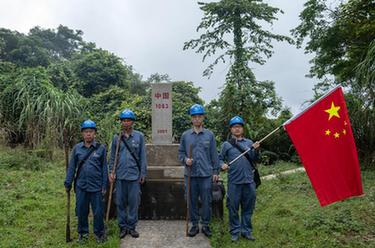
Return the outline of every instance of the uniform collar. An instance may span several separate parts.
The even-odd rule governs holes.
[[[237,142],[240,142],[245,140],[244,136],[242,136],[242,137],[238,139],[234,136],[231,137],[235,139],[236,139]]]
[[[129,137],[133,137],[134,131],[134,129],[132,129],[132,130],[129,134],[128,133]],[[125,131],[123,131],[122,134],[123,136],[125,133]]]
[[[203,127],[202,130],[197,134],[201,133],[204,133],[206,129]],[[191,128],[191,134],[192,134],[196,133],[194,129],[195,128]]]
[[[96,148],[98,143],[97,143],[95,139],[94,140],[91,145],[90,147],[95,147]],[[81,142],[81,147],[86,147],[84,141]]]

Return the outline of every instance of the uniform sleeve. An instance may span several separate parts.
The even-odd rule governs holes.
[[[251,160],[255,162],[259,160],[259,152],[257,150],[253,149],[252,148],[249,152],[249,153]],[[253,143],[254,142],[250,141],[250,146],[248,147],[252,147]]]
[[[144,137],[142,134],[140,137],[140,155],[141,173],[141,177],[145,178],[147,173],[147,162],[146,151]]]
[[[224,142],[221,147],[221,149],[219,155],[219,162],[220,168],[224,163],[228,162],[227,159],[227,148]]]
[[[211,138],[210,154],[213,168],[213,173],[214,175],[218,175],[219,173],[220,167],[218,154],[216,146],[216,141],[214,136],[212,133]]]
[[[76,148],[76,146],[75,146],[72,151],[71,154],[68,168],[66,178],[64,184],[65,187],[67,188],[71,188],[74,177],[74,176],[76,169],[76,165],[77,163],[75,154]]]
[[[181,163],[185,166],[186,164],[186,152],[185,141],[185,137],[184,133],[181,137],[180,146],[179,144],[178,153],[178,158]]]
[[[107,158],[107,151],[105,146],[103,145],[102,163],[102,189],[106,189],[108,184],[108,175]]]
[[[109,173],[113,172],[112,171],[113,166],[114,164],[116,149],[117,138],[115,138],[119,136],[115,135],[114,136],[112,140],[110,154],[109,162],[108,165],[109,169]]]

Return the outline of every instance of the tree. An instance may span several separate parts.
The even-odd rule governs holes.
[[[83,45],[84,43],[82,39],[83,32],[79,30],[74,31],[65,26],[60,25],[57,30],[51,29],[43,29],[37,26],[31,29],[30,30],[28,35],[2,28],[0,30],[0,60],[11,62],[19,66],[26,67],[33,67],[40,66],[47,67],[50,63],[65,59],[71,58]]]
[[[315,85],[315,98],[319,97],[323,92],[335,85],[340,84],[346,88],[346,96],[349,114],[352,123],[354,136],[356,140],[357,147],[360,158],[364,164],[373,164],[374,152],[374,124],[375,120],[374,89],[374,62],[375,50],[374,46],[375,32],[375,2],[364,0],[350,0],[341,2],[332,9],[324,0],[307,0],[300,15],[301,22],[292,32],[297,39],[297,46],[302,47],[304,41],[308,39],[305,48],[306,53],[313,53],[314,57],[311,61],[310,76],[323,80]]]
[[[80,30],[73,30],[63,25],[59,25],[57,30],[51,29],[43,29],[38,26],[30,29],[28,37],[33,40],[35,40],[40,46],[49,51],[51,56],[57,59],[64,58],[66,59],[71,58],[74,53],[78,51],[83,44],[84,43],[82,39],[83,32]]]
[[[208,67],[203,74],[209,77],[215,65],[221,61],[224,62],[228,56],[232,63],[226,78],[225,88],[221,93],[219,101],[223,117],[224,126],[233,115],[240,115],[246,119],[254,120],[259,117],[269,113],[277,114],[275,113],[281,109],[281,99],[276,95],[273,82],[268,81],[260,82],[256,80],[255,76],[249,67],[249,63],[265,64],[267,58],[272,55],[272,41],[286,41],[292,44],[292,40],[288,37],[276,34],[264,29],[260,23],[263,22],[271,25],[276,19],[275,14],[282,12],[279,8],[272,7],[260,0],[220,0],[222,1],[211,3],[198,3],[204,14],[202,21],[196,31],[203,29],[206,31],[197,39],[193,39],[185,43],[184,49],[195,49],[197,53],[204,53],[203,57],[203,61],[220,51],[222,54],[217,57]],[[228,41],[231,34],[232,42]],[[253,128],[257,128],[256,124]]]
[[[86,97],[89,97],[95,94],[103,91],[113,86],[123,87],[129,89],[130,87],[129,76],[132,72],[127,69],[123,64],[123,62],[120,58],[105,50],[99,49],[95,49],[92,51],[86,52],[82,52],[74,57],[73,70],[78,79],[78,80],[74,86],[80,94]]]
[[[308,0],[304,5],[304,9],[300,15],[301,22],[292,32],[297,39],[297,46],[302,47],[304,41],[308,38],[305,48],[306,53],[312,53],[316,56],[310,61],[312,65],[309,76],[321,79],[329,75],[334,75],[334,81],[347,85],[355,78],[355,67],[363,60],[367,53],[370,42],[374,40],[375,36],[375,2],[366,0],[354,0],[344,1],[333,8],[324,0]]]
[[[66,128],[70,133],[74,133],[74,131],[84,117],[84,109],[86,104],[80,95],[73,91],[64,92],[56,88],[51,84],[49,76],[44,68],[40,67],[35,68],[28,68],[20,70],[19,75],[15,78],[15,82],[7,86],[1,93],[0,109],[2,114],[0,125],[7,133],[9,142],[23,142],[30,147],[34,147],[40,144],[48,138],[48,145],[61,145],[63,129]]]

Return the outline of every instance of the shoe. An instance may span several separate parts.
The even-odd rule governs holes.
[[[125,228],[124,228],[120,230],[119,238],[122,239],[128,234],[128,230]]]
[[[130,230],[129,229],[129,234],[134,238],[138,238],[139,237],[139,233],[134,229]]]
[[[104,235],[98,236],[95,235],[96,241],[98,244],[103,243],[107,240],[106,235],[102,234]]]
[[[77,242],[82,243],[87,241],[88,239],[88,234],[80,234],[79,233]]]
[[[251,235],[253,234],[242,234],[241,236],[246,239],[251,241],[255,241],[256,239]]]
[[[231,241],[233,242],[237,242],[239,239],[239,235],[237,234],[233,234],[235,235],[231,235]]]
[[[198,226],[192,226],[188,233],[189,238],[190,237],[193,237],[197,235],[199,232],[199,230]]]
[[[212,235],[212,233],[209,226],[203,226],[202,229],[202,234],[203,232],[206,237],[211,237]]]

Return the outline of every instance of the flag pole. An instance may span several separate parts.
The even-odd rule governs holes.
[[[254,148],[252,147],[251,147],[247,149],[246,150],[231,161],[228,163],[228,167],[229,166],[235,162],[243,156],[252,149]],[[267,139],[269,137],[283,127],[283,125],[281,125],[275,129],[260,140],[256,142],[260,143]]]
[[[340,84],[328,91],[318,99],[311,104],[309,106],[299,113],[293,116],[271,132],[264,137],[260,140],[257,142],[261,143],[262,142],[280,129],[291,122],[291,121],[295,119],[305,112],[321,100],[335,90],[340,87],[342,86]],[[252,147],[250,147],[238,156],[228,163],[228,167],[229,166],[235,162],[244,155],[252,149],[254,148]]]

